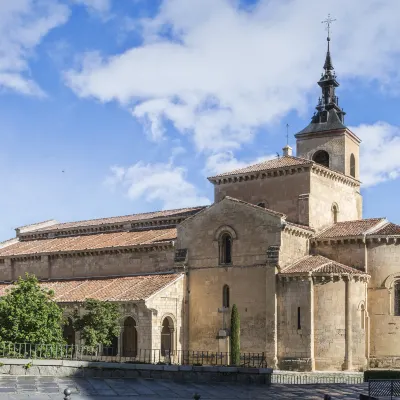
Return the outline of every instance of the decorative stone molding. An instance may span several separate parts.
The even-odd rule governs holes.
[[[115,224],[104,224],[96,226],[83,227],[71,229],[52,231],[50,226],[48,231],[32,232],[24,234],[20,233],[19,237],[20,241],[39,239],[44,239],[71,236],[79,236],[102,233],[107,233],[127,231],[135,231],[148,230],[149,228],[160,229],[166,229],[175,227],[188,217],[176,217],[174,218],[169,218],[149,220],[143,220],[136,222]]]
[[[214,235],[214,239],[215,241],[219,241],[223,233],[229,233],[232,239],[237,239],[237,234],[235,230],[230,226],[228,225],[223,225],[225,226],[220,226],[216,231]]]
[[[325,245],[348,244],[364,244],[368,243],[393,244],[400,244],[400,235],[385,236],[371,235],[367,236],[363,235],[357,236],[344,236],[336,238],[320,238],[316,237],[311,239],[311,244],[313,247],[317,247],[320,245]]]

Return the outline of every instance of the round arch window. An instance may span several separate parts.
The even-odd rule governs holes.
[[[313,156],[313,161],[314,161],[319,164],[329,168],[330,160],[328,152],[327,152],[323,150],[318,150]]]

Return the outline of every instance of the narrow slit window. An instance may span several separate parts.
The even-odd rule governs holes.
[[[220,263],[223,264],[231,264],[232,260],[232,238],[228,233],[224,233],[221,239],[220,246]]]
[[[298,307],[297,312],[297,329],[300,330],[301,328],[301,312],[300,307]]]
[[[229,308],[230,300],[230,293],[229,287],[228,285],[224,285],[223,290],[223,307],[225,308]]]
[[[365,330],[365,307],[363,303],[361,306],[361,329],[364,330]]]
[[[397,281],[394,286],[394,315],[396,316],[400,316],[400,281]]]

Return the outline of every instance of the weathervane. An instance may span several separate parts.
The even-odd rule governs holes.
[[[336,19],[332,19],[329,13],[327,19],[321,22],[321,23],[325,23],[327,27],[326,28],[327,32],[328,30],[328,39],[327,39],[329,42],[330,38],[330,26],[332,23],[332,22],[336,21]]]

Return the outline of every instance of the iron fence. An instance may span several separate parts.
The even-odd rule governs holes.
[[[391,399],[395,398],[400,397],[400,380],[376,380],[372,379],[368,381],[369,391],[369,396],[382,398],[386,397]]]
[[[113,347],[79,345],[18,343],[0,342],[0,358],[51,359],[61,359],[81,361],[97,361],[131,363],[170,364],[181,365],[204,366],[227,366],[231,365],[231,360],[230,353],[226,352],[197,351],[175,350],[170,351],[162,349],[139,349],[126,355],[119,353],[117,348]],[[264,353],[240,353],[240,367],[250,367],[263,368],[267,366]]]

